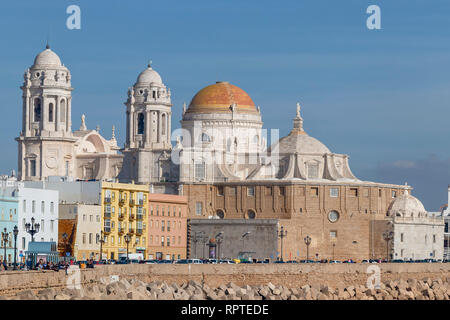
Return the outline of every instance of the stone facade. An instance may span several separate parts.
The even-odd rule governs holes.
[[[206,259],[208,258],[233,259],[237,258],[246,259],[256,259],[261,260],[268,259],[275,260],[277,256],[277,225],[278,221],[273,219],[257,219],[253,220],[243,219],[192,219],[189,221],[190,229],[190,239],[189,248],[190,258]]]
[[[383,241],[379,244],[382,248],[377,248],[378,244],[372,240],[377,229],[371,228],[371,221],[385,221],[387,210],[394,197],[403,192],[405,187],[390,185],[369,183],[365,184],[321,183],[275,183],[271,182],[248,182],[211,185],[207,184],[202,185],[198,184],[183,185],[183,192],[188,198],[188,218],[193,219],[221,218],[231,219],[277,219],[288,233],[284,241],[283,255],[285,260],[289,258],[298,260],[306,258],[306,245],[303,239],[308,235],[313,239],[309,248],[310,258],[318,253],[319,258],[331,259],[334,251],[335,259],[352,259],[356,260],[382,258]],[[337,212],[337,218],[333,215],[329,216],[332,211]],[[277,250],[281,250],[280,242]]]

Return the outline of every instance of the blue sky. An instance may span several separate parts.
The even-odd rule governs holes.
[[[112,124],[116,125],[120,146],[124,141],[126,93],[150,59],[168,87],[172,89],[173,107],[172,129],[179,127],[182,104],[189,101],[198,90],[219,80],[228,81],[243,88],[261,108],[265,128],[279,128],[283,136],[290,131],[297,101],[301,102],[305,131],[323,142],[334,152],[349,154],[351,169],[360,179],[403,184],[407,182],[416,189],[412,193],[421,199],[428,210],[436,210],[447,201],[447,186],[450,182],[450,151],[448,147],[450,87],[450,32],[449,23],[450,2],[445,0],[419,1],[390,0],[302,1],[229,0],[189,1],[29,1],[3,1],[0,5],[0,90],[2,114],[0,121],[0,148],[4,151],[0,161],[0,172],[7,173],[17,166],[17,144],[13,139],[20,133],[21,105],[21,86],[24,70],[32,65],[35,55],[43,49],[48,35],[53,49],[72,72],[73,98],[73,129],[79,128],[81,114],[85,113],[88,127],[93,128],[98,124],[106,137],[110,137]],[[66,7],[75,3],[81,7],[81,30],[67,30],[66,25]],[[366,9],[371,3],[381,7],[381,30],[367,30],[366,25]]]

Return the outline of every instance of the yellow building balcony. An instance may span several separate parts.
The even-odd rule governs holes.
[[[121,235],[125,234],[123,233],[125,232],[123,228],[119,228],[118,230],[118,234]]]
[[[121,212],[118,216],[119,221],[120,220],[124,220],[125,219],[125,215],[122,213]]]
[[[126,200],[124,198],[120,198],[119,201],[119,205],[122,206],[125,204]]]
[[[130,214],[129,216],[129,220],[132,221],[136,220],[135,219],[135,215],[134,214]]]
[[[135,232],[134,228],[130,228],[128,233],[130,234],[134,234]]]
[[[136,203],[134,199],[130,199],[129,204],[130,207],[132,207],[136,205]]]

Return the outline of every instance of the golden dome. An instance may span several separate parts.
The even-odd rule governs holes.
[[[214,84],[206,87],[202,89],[195,95],[190,104],[187,113],[202,113],[225,112],[231,112],[231,105],[236,104],[236,112],[252,113],[256,113],[258,112],[253,101],[247,93],[242,89],[227,82],[217,82]]]

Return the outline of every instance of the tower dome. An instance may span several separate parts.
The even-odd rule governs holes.
[[[236,111],[240,113],[258,113],[258,112],[253,101],[245,91],[238,87],[227,82],[220,81],[201,89],[193,98],[186,113],[204,113],[227,112],[232,112],[232,106],[234,106]]]
[[[58,67],[62,66],[61,60],[60,59],[58,55],[50,49],[49,45],[47,45],[45,50],[44,50],[38,54],[35,58],[34,62],[34,66],[58,66]]]
[[[136,85],[141,84],[147,84],[154,83],[162,85],[163,84],[162,79],[158,72],[152,69],[151,65],[149,62],[147,69],[146,69],[140,73],[137,79],[136,84]]]
[[[409,194],[409,192],[405,189],[405,193],[400,195],[393,200],[390,205],[388,209],[388,216],[414,217],[412,216],[417,217],[426,214],[426,210],[420,200],[413,196]]]

